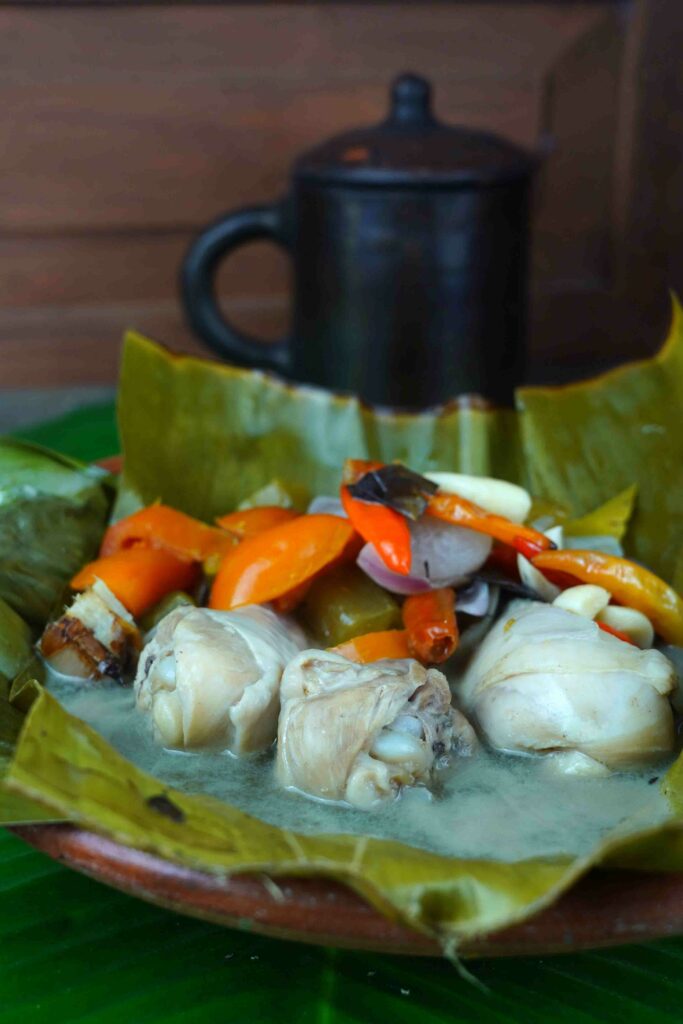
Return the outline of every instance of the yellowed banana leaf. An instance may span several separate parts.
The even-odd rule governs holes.
[[[683,431],[680,424],[683,411],[683,309],[674,297],[671,331],[662,349],[653,359],[624,366],[592,380],[562,387],[524,388],[518,394],[519,420],[529,484],[534,494],[563,504],[578,517],[625,489],[637,484],[637,506],[626,541],[627,550],[669,581],[677,581],[683,542]]]
[[[525,389],[516,414],[455,405],[416,416],[374,413],[355,401],[281,383],[269,377],[184,357],[175,357],[139,335],[128,335],[124,354],[119,409],[126,468],[122,501],[129,506],[158,498],[210,521],[277,477],[304,494],[334,492],[344,456],[399,458],[417,469],[454,469],[494,474],[530,484],[538,496],[580,517],[630,488],[637,487],[637,512],[627,539],[633,552],[671,579],[683,537],[682,439],[677,426],[683,414],[683,318],[676,304],[671,336],[659,357],[584,384],[556,389]],[[523,918],[548,903],[593,864],[601,862],[668,869],[683,867],[683,768],[678,761],[664,782],[672,807],[672,822],[656,831],[605,841],[588,856],[514,862],[466,861],[432,854],[391,841],[349,836],[306,836],[271,826],[211,797],[177,792],[137,769],[39,687],[31,705],[24,688],[20,712],[0,686],[0,730],[4,729],[5,751],[13,750],[0,791],[28,800],[54,814],[177,861],[217,873],[256,870],[272,873],[320,874],[344,881],[388,914],[438,936],[445,946]],[[600,518],[618,532],[629,513],[632,491]]]
[[[487,411],[475,403],[457,404],[424,415],[373,412],[353,398],[334,396],[322,390],[291,385],[259,372],[249,372],[191,357],[173,356],[154,343],[132,332],[127,335],[123,356],[119,397],[119,426],[125,454],[124,491],[128,492],[127,507],[137,498],[145,503],[158,499],[208,520],[236,507],[242,500],[285,474],[288,488],[304,496],[337,492],[343,457],[397,459],[424,470],[449,465],[465,471],[518,479],[522,471],[515,418],[513,411]]]

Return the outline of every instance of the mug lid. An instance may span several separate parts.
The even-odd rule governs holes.
[[[452,126],[440,122],[432,112],[432,88],[428,80],[416,74],[407,73],[399,76],[392,84],[390,110],[387,119],[379,124],[349,131],[333,137],[302,155],[294,166],[295,178],[333,184],[400,186],[486,186],[530,177],[539,161],[534,155],[493,133]]]

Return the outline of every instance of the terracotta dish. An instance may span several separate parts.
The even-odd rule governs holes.
[[[274,882],[261,876],[239,875],[224,879],[183,867],[149,854],[129,848],[94,833],[66,825],[19,826],[11,830],[34,847],[70,867],[122,891],[168,909],[228,927],[245,928],[271,936],[324,945],[415,955],[440,955],[436,942],[413,930],[390,921],[345,886],[325,879],[279,878]],[[551,907],[527,921],[467,945],[462,951],[467,956],[545,955],[636,942],[683,933],[683,873],[651,873],[628,871],[594,871]]]

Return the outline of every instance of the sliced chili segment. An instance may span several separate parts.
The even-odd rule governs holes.
[[[329,649],[343,656],[352,661],[362,663],[368,663],[384,659],[404,659],[412,656],[408,646],[406,630],[387,630],[364,634]]]
[[[224,530],[213,527],[166,505],[154,504],[126,517],[108,528],[101,543],[100,556],[108,556],[138,544],[165,549],[181,558],[202,562],[213,557],[222,557],[235,545],[235,538]]]
[[[210,608],[227,610],[249,604],[259,604],[272,601],[290,593],[342,556],[354,535],[353,526],[346,520],[337,516],[319,514],[300,516],[243,541],[229,553],[222,563],[213,585],[210,596]]]
[[[411,568],[411,537],[408,522],[401,514],[382,505],[354,499],[349,492],[348,487],[343,485],[339,491],[344,510],[353,526],[366,542],[371,543],[388,568],[403,575],[408,575]]]
[[[198,581],[199,569],[194,562],[179,558],[167,550],[139,545],[98,559],[84,566],[71,581],[72,589],[81,590],[92,585],[96,579],[101,579],[134,617],[141,616],[171,591],[191,590]]]

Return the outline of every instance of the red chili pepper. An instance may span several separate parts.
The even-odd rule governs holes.
[[[612,596],[616,602],[640,611],[649,618],[658,634],[670,644],[683,645],[683,599],[667,584],[650,571],[624,558],[588,550],[560,550],[537,555],[532,562],[545,576],[555,572],[568,573],[584,583],[591,583],[605,588]]]
[[[384,562],[392,571],[405,575],[410,574],[411,564],[411,536],[407,520],[399,513],[383,505],[354,499],[350,494],[347,486],[342,485],[340,492],[342,505],[352,525],[365,541],[373,545]]]
[[[486,569],[502,573],[506,577],[515,581],[519,581],[519,574],[517,564],[517,553],[513,548],[499,542],[494,542],[493,546],[484,567]]]
[[[427,509],[427,514],[444,521],[488,535],[499,541],[512,547],[530,560],[541,552],[555,548],[554,543],[542,533],[528,526],[515,523],[501,516],[490,513],[459,495],[446,493],[439,493],[430,497]]]
[[[597,621],[596,623],[601,630],[621,640],[634,646],[639,646],[627,634],[603,622]]]
[[[443,588],[410,596],[404,603],[402,611],[409,649],[412,655],[425,664],[436,664],[445,661],[456,649],[459,637],[457,622],[455,614],[455,591],[451,588]]]

